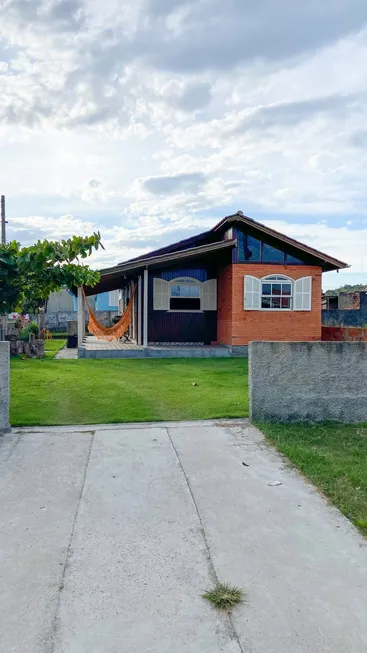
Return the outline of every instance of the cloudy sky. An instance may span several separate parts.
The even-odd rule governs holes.
[[[361,0],[191,0],[0,0],[0,190],[7,198],[8,236],[28,245],[38,238],[59,238],[100,229],[106,251],[94,257],[92,266],[107,266],[209,228],[226,215],[241,209],[244,213],[351,264],[348,272],[324,274],[324,289],[345,283],[367,282],[367,1]]]

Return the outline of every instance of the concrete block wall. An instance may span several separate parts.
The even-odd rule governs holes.
[[[10,374],[9,368],[10,366],[10,342],[0,341],[0,436],[9,431],[10,429],[9,417],[10,397],[10,388],[9,390]]]
[[[64,312],[51,313],[49,312],[45,314],[45,327],[52,330],[67,331],[68,322],[77,320],[77,311],[71,311],[67,312],[63,311]],[[113,318],[118,315],[117,311],[102,310],[94,311],[94,312],[98,320],[105,326],[111,326]],[[85,323],[88,324],[88,314],[86,310],[85,317]]]
[[[359,307],[357,302],[353,302],[353,306],[348,308],[330,309],[326,309],[322,310],[322,324],[325,326],[354,326],[363,328],[367,326],[367,291],[362,291],[358,293],[353,293],[353,295],[359,294]]]
[[[348,423],[367,421],[367,342],[250,342],[249,354],[250,418],[255,421],[284,422],[306,421],[315,422],[330,420]]]

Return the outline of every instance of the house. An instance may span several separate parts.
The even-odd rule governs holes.
[[[86,295],[120,290],[121,295],[120,310],[125,308],[136,284],[132,317],[131,336],[138,347],[147,348],[151,345],[222,345],[231,355],[242,355],[246,353],[248,343],[253,340],[313,341],[321,339],[321,278],[323,272],[347,268],[347,264],[257,222],[240,211],[223,219],[210,230],[102,271],[98,286],[86,289]],[[80,315],[82,315],[82,293],[78,292]],[[84,330],[82,326],[79,332],[81,347]]]
[[[46,303],[44,324],[46,328],[53,332],[58,331],[62,332],[67,330],[68,322],[77,320],[77,301],[74,295],[66,289],[60,291],[51,293]],[[120,291],[114,291],[102,293],[96,296],[89,297],[88,301],[90,306],[96,314],[100,322],[109,327],[113,319],[119,312],[119,299]]]

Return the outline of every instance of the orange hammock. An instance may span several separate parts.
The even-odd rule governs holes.
[[[135,284],[128,306],[118,322],[113,327],[104,327],[98,320],[89,305],[83,287],[82,290],[88,311],[89,316],[88,331],[99,339],[110,341],[118,339],[125,334],[131,324],[132,318],[132,308],[134,304],[134,299],[136,288]]]

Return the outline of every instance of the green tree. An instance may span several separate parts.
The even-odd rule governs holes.
[[[87,265],[79,263],[79,259],[84,259],[91,255],[93,251],[103,246],[99,232],[87,237],[75,237],[59,242],[39,241],[33,246],[21,248],[19,242],[13,241],[5,245],[0,245],[0,314],[7,314],[14,311],[21,312],[37,312],[45,303],[51,292],[58,291],[65,287],[70,288],[83,285],[93,286],[99,281],[99,273],[90,269]]]
[[[349,285],[347,284],[345,285],[335,289],[329,290],[326,291],[326,295],[338,295],[342,292],[353,292],[362,291],[366,290],[366,284],[359,284]]]

